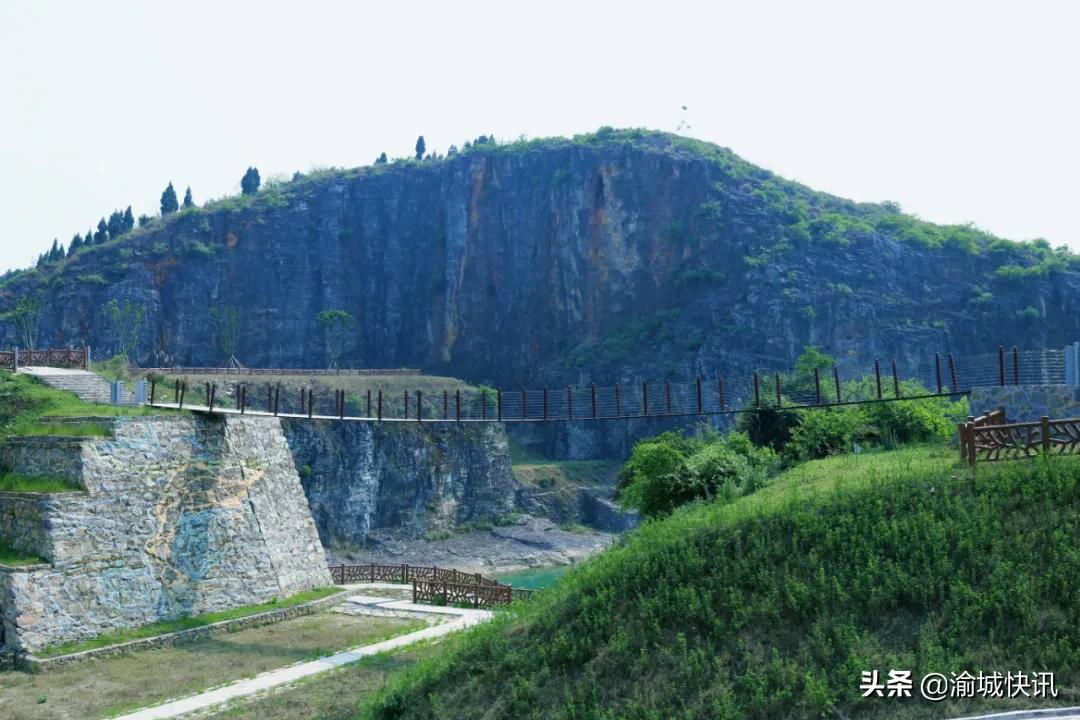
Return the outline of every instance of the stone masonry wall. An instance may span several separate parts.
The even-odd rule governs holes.
[[[1007,420],[1011,422],[1035,421],[1044,416],[1056,419],[1080,417],[1080,387],[1065,385],[1029,385],[1025,386],[985,387],[973,388],[970,403],[972,414],[978,414],[1005,406]]]
[[[47,522],[52,496],[38,493],[0,492],[0,537],[17,551],[49,560],[52,556],[52,544]]]
[[[66,481],[82,485],[82,439],[61,437],[13,437],[0,444],[0,470],[5,470],[31,477],[47,477]]]
[[[89,638],[104,632],[270,600],[331,583],[323,551],[279,422],[273,418],[143,417],[117,420],[113,437],[81,440],[82,483],[88,492],[54,496],[47,505],[45,524],[52,546],[50,566],[0,574],[0,606],[6,642],[24,651]]]

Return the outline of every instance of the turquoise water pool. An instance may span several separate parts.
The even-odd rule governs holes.
[[[500,574],[494,577],[500,582],[511,584],[515,587],[534,589],[541,589],[549,587],[555,583],[571,566],[567,565],[548,567],[536,568]]]

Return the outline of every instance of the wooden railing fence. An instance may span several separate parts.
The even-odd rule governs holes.
[[[88,347],[80,348],[46,349],[15,349],[11,351],[0,351],[0,369],[15,371],[20,367],[35,366],[80,369],[88,369],[89,351]]]
[[[1080,454],[1080,418],[1052,419],[1043,415],[1038,422],[1007,423],[1004,409],[999,409],[978,417],[970,416],[967,422],[958,425],[961,457],[968,465],[973,466],[979,461],[986,462],[1036,457],[1041,454],[1053,454],[1057,455]]]
[[[467,573],[454,569],[443,568],[436,566],[421,566],[404,563],[395,565],[369,563],[358,565],[330,565],[332,580],[337,584],[368,582],[386,582],[413,585],[413,602],[441,602],[445,604],[464,603],[478,608],[510,603],[514,599],[527,599],[533,596],[534,590],[523,588],[515,588],[484,576],[479,573]]]

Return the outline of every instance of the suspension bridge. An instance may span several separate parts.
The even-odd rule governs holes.
[[[841,363],[795,375],[778,371],[711,377],[682,381],[640,382],[599,386],[594,384],[520,389],[455,387],[436,392],[409,389],[393,393],[370,389],[361,393],[341,388],[305,386],[292,391],[273,381],[240,381],[219,385],[214,381],[190,383],[185,379],[166,382],[156,377],[150,381],[148,405],[165,409],[183,409],[210,414],[258,415],[325,420],[428,423],[497,422],[507,423],[628,420],[640,418],[710,416],[779,409],[818,408],[936,398],[950,398],[968,394],[974,387],[996,385],[1062,384],[1067,378],[1069,350],[1024,350],[1000,347],[997,352],[975,355],[934,354],[902,375],[895,360],[863,366]]]

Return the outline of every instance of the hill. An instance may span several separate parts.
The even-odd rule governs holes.
[[[458,638],[387,689],[361,715],[366,719],[447,718],[947,718],[993,705],[994,701],[927,702],[918,698],[918,678],[929,672],[1055,672],[1060,704],[1076,704],[1080,662],[1080,467],[1075,460],[1048,458],[961,470],[951,450],[918,448],[813,461],[788,471],[767,487],[732,503],[694,506],[643,527],[618,546],[566,574],[556,587],[492,624]],[[890,669],[914,671],[915,698],[861,698],[861,672],[877,670],[886,678]],[[1045,700],[996,700],[996,707],[1012,709],[1053,704]]]
[[[1080,277],[1077,257],[1040,242],[1017,244],[965,226],[939,226],[917,220],[890,205],[860,204],[811,190],[752,165],[723,148],[682,137],[649,131],[604,129],[590,135],[496,144],[488,139],[448,157],[315,172],[157,219],[36,270],[15,273],[0,282],[0,345],[93,345],[99,358],[125,349],[140,365],[222,365],[233,353],[249,366],[324,367],[335,354],[344,367],[421,367],[429,372],[506,385],[587,378],[605,384],[630,375],[688,377],[699,372],[743,372],[753,366],[787,368],[807,343],[844,359],[898,358],[903,373],[929,348],[983,353],[1003,343],[1029,347],[1062,345],[1080,330]],[[333,342],[317,317],[339,309],[353,320]]]

